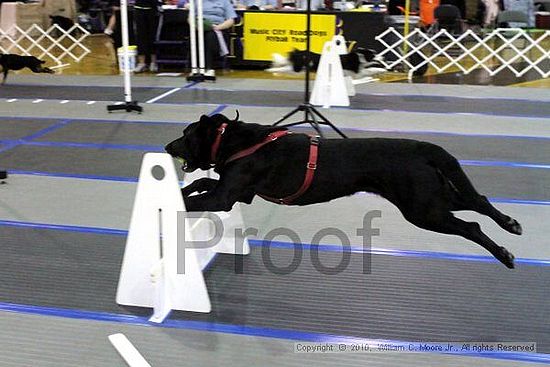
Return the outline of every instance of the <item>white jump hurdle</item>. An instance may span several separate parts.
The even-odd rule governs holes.
[[[207,241],[213,238],[215,234],[214,222],[208,218],[208,213],[195,220],[185,219],[186,213],[175,168],[171,156],[164,153],[147,153],[143,158],[119,281],[116,299],[118,304],[153,308],[154,312],[149,321],[157,323],[163,322],[171,310],[178,310],[200,312],[211,312],[211,304],[202,272],[217,253],[248,254],[250,250],[246,239],[237,239],[225,233],[234,233],[234,228],[243,228],[242,215],[238,205],[229,213],[216,213],[225,229],[223,237],[213,246],[197,245],[202,241]]]
[[[321,106],[325,108],[332,106],[350,106],[349,95],[355,95],[355,91],[350,77],[346,82],[339,54],[347,54],[346,44],[343,36],[337,35],[330,41],[325,42],[321,56],[313,89],[310,98],[310,104]]]

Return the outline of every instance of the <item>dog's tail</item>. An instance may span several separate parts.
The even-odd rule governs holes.
[[[475,188],[460,165],[457,159],[440,146],[429,143],[422,143],[422,149],[425,156],[428,160],[428,163],[440,171],[443,176],[449,181],[461,196],[470,197],[475,197],[480,195]]]

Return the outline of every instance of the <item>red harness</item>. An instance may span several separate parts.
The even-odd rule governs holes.
[[[275,198],[260,194],[257,194],[261,197],[266,200],[281,204],[289,205],[308,190],[313,180],[315,171],[317,167],[318,153],[319,137],[313,135],[310,139],[310,147],[308,163],[307,162],[305,177],[302,185],[296,193],[283,198]],[[252,154],[265,145],[274,141],[281,137],[292,134],[292,132],[285,130],[281,130],[269,134],[263,141],[236,153],[229,157],[225,162],[226,163],[234,161]],[[221,142],[221,140],[227,126],[227,123],[223,123],[217,130],[218,133],[211,149],[211,161],[214,165]]]

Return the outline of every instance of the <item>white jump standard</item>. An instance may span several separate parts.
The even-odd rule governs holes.
[[[141,168],[119,281],[116,300],[118,304],[154,308],[154,313],[149,321],[161,324],[172,310],[203,312],[211,312],[211,304],[202,272],[218,253],[225,253],[246,255],[250,252],[247,240],[237,241],[232,236],[224,236],[218,232],[219,228],[212,230],[213,220],[209,219],[209,214],[186,213],[179,183],[172,157],[165,153],[147,153],[144,157]],[[230,213],[220,213],[215,217],[220,219],[225,228],[243,227],[240,207],[236,206]],[[220,235],[219,241],[205,246],[215,235]],[[190,220],[185,218],[199,218],[190,226]]]

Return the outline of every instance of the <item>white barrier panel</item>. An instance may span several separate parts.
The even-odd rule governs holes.
[[[331,41],[325,42],[318,67],[315,81],[310,98],[310,104],[321,106],[325,108],[332,106],[349,106],[350,104],[348,93],[355,94],[352,82],[346,82],[339,54],[346,54],[345,39],[341,36],[334,36]],[[353,90],[348,91],[349,87]]]
[[[550,40],[550,31],[530,32],[523,29],[513,28],[499,28],[481,36],[470,29],[459,35],[454,35],[443,29],[434,34],[425,33],[419,29],[415,29],[405,37],[397,30],[392,27],[375,37],[385,48],[379,55],[390,61],[381,61],[389,70],[403,63],[409,68],[409,79],[414,72],[429,63],[439,74],[452,66],[467,74],[475,69],[482,68],[492,76],[505,69],[511,70],[518,78],[531,70],[538,72],[543,78],[550,77],[550,69],[547,64],[550,57],[550,48],[545,46]],[[419,62],[413,65],[410,60],[414,54]],[[409,50],[403,55],[402,49]]]
[[[78,24],[74,24],[71,28],[65,31],[56,24],[45,30],[36,24],[24,30],[17,26],[13,26],[8,29],[0,29],[0,53],[12,53],[22,55],[33,55],[41,59],[48,57],[58,65],[62,65],[64,59],[68,57],[77,62],[91,52],[83,43],[84,39],[89,36],[89,32],[83,28]]]
[[[171,310],[178,310],[200,312],[211,312],[211,305],[202,271],[218,252],[230,253],[249,254],[248,241],[232,242],[232,237],[224,237],[216,245],[202,248],[189,246],[178,250],[178,224],[180,228],[179,234],[188,242],[205,241],[214,237],[210,219],[195,219],[192,225],[187,222],[178,222],[178,211],[181,218],[185,212],[185,208],[172,158],[167,153],[147,153],[143,158],[119,281],[116,300],[118,304],[154,308],[154,313],[150,321],[160,323],[167,317]],[[232,227],[243,226],[240,208],[236,207],[232,212],[220,215],[223,224]],[[238,245],[242,245],[240,249],[234,249]]]

